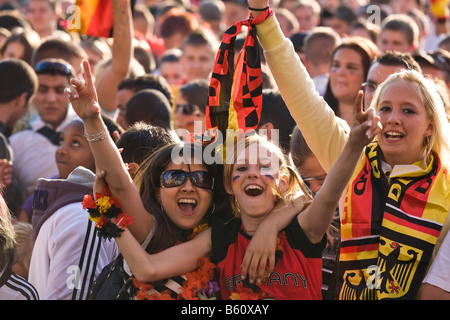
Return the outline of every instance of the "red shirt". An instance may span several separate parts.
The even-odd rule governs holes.
[[[291,223],[279,236],[282,252],[282,256],[278,259],[272,274],[263,281],[260,288],[264,298],[298,300],[318,300],[322,298],[321,292],[322,280],[322,252],[326,244],[326,236],[319,244],[313,244],[309,241],[298,223],[297,218],[294,218]],[[242,261],[251,238],[241,227],[241,222],[238,218],[224,224],[214,223],[212,230],[213,253],[212,260],[217,266],[222,297],[225,301],[242,284],[240,273]]]

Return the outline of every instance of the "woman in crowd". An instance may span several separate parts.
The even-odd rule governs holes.
[[[341,211],[341,246],[336,297],[342,299],[415,299],[419,290],[425,272],[448,230],[450,222],[447,217],[450,207],[448,167],[450,147],[450,128],[444,113],[444,107],[434,86],[417,72],[409,71],[393,75],[379,87],[371,105],[380,117],[383,130],[365,150],[350,182],[348,192],[343,193],[339,207]],[[340,121],[325,101],[316,94],[311,80],[288,40],[283,36],[275,19],[271,17],[258,25],[257,32],[261,44],[265,51],[266,59],[286,103],[311,149],[318,158],[324,169],[328,171],[341,152],[348,138],[348,126]],[[248,0],[253,15],[264,14],[269,2],[265,0]],[[356,103],[361,105],[363,98],[361,92]]]
[[[353,119],[354,103],[362,84],[365,80],[371,64],[378,54],[378,48],[370,41],[360,37],[345,38],[342,43],[333,51],[330,72],[330,76],[328,86],[324,96],[325,100],[338,116],[345,120],[350,126]]]

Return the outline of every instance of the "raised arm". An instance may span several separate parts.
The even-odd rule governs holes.
[[[320,241],[328,228],[330,224],[337,206],[341,195],[349,182],[364,147],[371,142],[376,135],[381,131],[381,124],[378,116],[375,115],[375,111],[372,108],[363,113],[363,94],[360,90],[355,108],[355,117],[352,129],[348,140],[342,152],[328,173],[324,183],[311,204],[305,211],[298,216],[298,221],[308,238],[312,243],[316,243]]]
[[[258,38],[263,48],[267,63],[272,73],[285,102],[312,151],[318,159],[325,171],[328,171],[339,155],[345,144],[350,130],[347,124],[335,115],[333,111],[316,91],[313,82],[304,66],[295,52],[291,41],[284,36],[274,15],[256,26]],[[269,0],[247,0],[250,8],[266,8],[269,4]],[[255,17],[262,12],[252,10],[251,12]]]
[[[96,167],[106,172],[105,179],[111,191],[121,202],[123,211],[127,213],[134,218],[134,223],[129,227],[133,234],[139,242],[143,241],[151,229],[153,222],[153,217],[146,212],[137,189],[130,176],[115,144],[111,138],[100,115],[100,108],[90,69],[89,63],[85,60],[83,64],[85,71],[85,83],[77,79],[71,79],[72,86],[66,89],[71,103],[75,111],[84,123],[87,138],[90,142],[91,149],[95,159]]]
[[[111,63],[105,70],[101,77],[97,82],[97,88],[100,106],[103,110],[109,112],[115,111],[117,107],[117,101],[116,99],[119,83],[127,77],[128,72],[131,59],[133,55],[133,48],[132,44],[133,32],[133,27],[131,13],[130,0],[112,0],[113,8],[113,20],[114,18],[113,31],[112,58]]]

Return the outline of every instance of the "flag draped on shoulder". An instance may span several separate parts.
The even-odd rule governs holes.
[[[207,126],[208,129],[218,129],[225,138],[227,129],[240,129],[246,132],[257,128],[261,113],[262,103],[262,78],[260,54],[260,49],[256,34],[256,25],[273,15],[273,11],[269,8],[254,19],[252,15],[246,20],[240,21],[233,25],[224,33],[220,47],[218,51],[210,83],[208,105],[206,110]],[[248,26],[247,36],[243,47],[240,52],[235,66],[234,59],[235,55],[234,48],[236,37],[241,31],[243,26]]]

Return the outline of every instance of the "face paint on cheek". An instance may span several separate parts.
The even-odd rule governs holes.
[[[272,188],[276,188],[276,182],[275,177],[269,174],[264,174],[263,176],[262,174],[262,179],[265,183],[266,184]]]
[[[234,187],[239,185],[242,184],[242,180],[240,175],[236,175],[232,177],[232,186]]]

